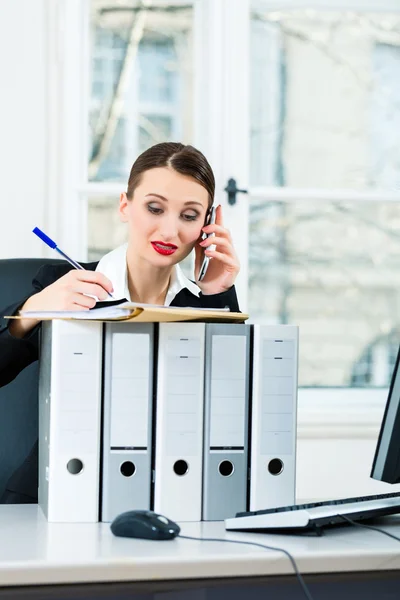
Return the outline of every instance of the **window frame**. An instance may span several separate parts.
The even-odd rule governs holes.
[[[57,240],[60,247],[68,248],[69,253],[84,262],[87,257],[87,206],[82,200],[80,189],[82,182],[87,181],[87,157],[88,153],[87,122],[88,93],[87,88],[87,67],[89,59],[89,0],[47,0],[47,17],[46,30],[48,85],[47,91],[48,127],[46,132],[48,153],[47,185],[48,195],[47,226]]]
[[[314,387],[316,388],[300,387],[299,392],[299,437],[310,438],[342,437],[377,438],[377,426],[381,420],[389,388]],[[313,200],[324,202],[338,201],[360,203],[381,201],[386,202],[400,202],[400,190],[375,190],[357,191],[353,189],[300,188],[267,186],[249,186],[249,196],[267,201],[299,202]],[[325,11],[336,10],[356,10],[362,12],[400,12],[400,8],[396,0],[353,0],[349,3],[341,0],[315,0],[304,2],[304,0],[260,0],[260,7],[266,10],[312,9]],[[360,405],[364,407],[360,414]]]
[[[257,4],[265,10],[298,10],[305,9],[325,11],[338,10],[338,11],[377,12],[395,12],[399,10],[399,6],[397,0],[349,0],[347,3],[346,0],[256,0],[252,1],[253,6]]]
[[[217,198],[224,207],[226,223],[231,230],[239,256],[244,256],[238,284],[239,298],[244,312],[247,306],[247,266],[248,227],[242,227],[243,222],[248,223],[249,206],[244,196],[239,194],[237,207],[229,207],[223,189],[229,176],[236,176],[239,187],[267,200],[300,201],[313,198],[323,201],[340,200],[363,202],[377,200],[400,201],[400,192],[359,192],[348,190],[249,187],[249,121],[246,111],[249,100],[248,78],[249,74],[249,27],[243,27],[245,17],[249,23],[250,0],[242,0],[234,3],[230,0],[193,0],[194,18],[194,143],[206,153],[215,170],[218,191]],[[87,117],[90,91],[88,83],[90,44],[89,36],[90,16],[90,0],[48,0],[48,56],[47,61],[49,76],[48,96],[49,122],[47,141],[49,151],[48,178],[49,204],[48,225],[61,246],[82,261],[87,259],[88,236],[87,229],[88,200],[92,197],[118,194],[126,188],[126,182],[89,182],[87,163],[88,150],[87,129]],[[301,407],[300,419],[311,420],[317,431],[315,416],[315,399],[324,404],[324,410],[319,412],[320,423],[325,422],[331,406],[336,413],[345,406],[346,413],[363,405],[366,411],[378,414],[387,390],[340,388],[301,388],[299,395]],[[282,10],[306,8],[320,10],[399,11],[398,0],[353,0],[350,5],[343,0],[269,0],[261,2],[264,9],[271,10]],[[232,123],[238,113],[244,117],[232,127]],[[228,57],[232,57],[225,68],[221,79],[222,66]],[[240,94],[235,93],[239,84],[243,88]],[[235,152],[235,146],[241,146],[241,153]],[[210,118],[204,124],[204,113]]]

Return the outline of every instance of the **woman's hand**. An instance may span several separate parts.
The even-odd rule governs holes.
[[[240,264],[234,249],[231,236],[228,230],[223,226],[222,209],[220,204],[216,210],[216,220],[215,224],[211,224],[203,227],[202,231],[208,234],[215,233],[215,235],[207,238],[196,245],[195,250],[196,255],[195,262],[195,271],[196,283],[204,295],[211,295],[221,293],[227,291],[234,283],[240,268]],[[209,263],[207,271],[202,281],[198,281],[199,272],[203,261],[204,255],[212,258]],[[216,245],[216,249],[213,251],[207,248],[212,245]]]
[[[73,269],[37,294],[28,299],[24,306],[24,310],[47,311],[77,311],[89,309],[94,307],[96,303],[96,299],[89,296],[94,296],[100,300],[106,300],[113,287],[111,281],[98,271],[77,270]],[[29,308],[25,307],[29,302]]]
[[[106,300],[113,287],[111,281],[101,273],[97,271],[77,270],[73,269],[50,285],[46,287],[41,291],[31,296],[20,309],[26,311],[75,311],[88,310],[96,305],[96,299],[87,295],[95,296],[100,300]],[[40,320],[25,318],[11,321],[9,327],[11,335],[20,338],[27,334]]]

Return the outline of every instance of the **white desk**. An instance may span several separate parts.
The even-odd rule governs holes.
[[[250,546],[178,539],[160,542],[113,537],[108,524],[48,524],[37,505],[2,505],[0,509],[0,591],[5,586],[28,586],[46,584],[67,584],[87,582],[127,582],[208,579],[244,577],[270,577],[278,575],[293,576],[293,570],[288,558],[281,553]],[[347,528],[332,530],[321,537],[288,536],[226,532],[223,523],[182,523],[182,535],[241,539],[285,548],[292,553],[302,574],[356,573],[379,572],[384,577],[398,577],[396,589],[400,590],[400,543],[380,533],[366,530]],[[390,517],[390,523],[382,527],[400,537],[400,517]],[[296,598],[302,598],[301,589],[296,587]]]

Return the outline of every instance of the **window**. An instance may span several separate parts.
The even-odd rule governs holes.
[[[397,44],[391,43],[376,42],[372,49],[372,74],[370,120],[371,124],[370,143],[371,151],[371,178],[374,185],[383,189],[395,189],[400,190],[400,158],[399,143],[400,121],[400,26],[399,24]]]
[[[351,385],[358,387],[364,387],[378,386],[389,387],[391,380],[391,376],[395,366],[400,340],[400,330],[392,330],[388,335],[381,336],[368,345],[354,365],[351,375]]]
[[[395,2],[384,0],[367,11],[361,2],[345,10],[334,0],[317,8],[285,9],[302,1],[251,0],[233,5],[229,14],[217,3],[193,3],[176,0],[154,0],[150,6],[126,0],[91,0],[92,16],[89,182],[84,191],[88,209],[89,258],[95,259],[125,240],[125,230],[115,214],[120,193],[124,190],[133,159],[148,146],[162,140],[176,139],[199,144],[216,170],[218,200],[227,200],[223,190],[229,177],[235,177],[239,187],[248,189],[248,196],[238,195],[237,205],[225,212],[242,261],[241,288],[249,294],[247,308],[253,322],[299,324],[301,346],[299,384],[308,387],[354,387],[368,384],[354,374],[355,367],[372,341],[399,329],[398,317],[400,208],[400,10]],[[250,54],[241,33],[245,18],[250,18]],[[249,238],[241,233],[249,211]],[[250,108],[244,83],[250,74]]]
[[[102,0],[92,0],[91,35],[92,44],[91,51],[90,139],[89,180],[97,185],[88,185],[88,259],[96,260],[115,247],[126,240],[125,226],[120,223],[116,212],[120,193],[125,190],[131,166],[138,155],[153,144],[164,141],[191,141],[192,129],[192,9],[190,3],[159,2],[147,7],[131,2],[106,2]],[[189,266],[192,259],[186,261]]]
[[[303,387],[387,385],[387,377],[375,378],[377,351],[359,359],[370,342],[399,329],[400,200],[400,14],[319,10],[263,10],[264,2],[256,1],[252,12],[251,69],[251,137],[249,277],[249,311],[253,321],[268,323],[291,323],[299,325],[301,354],[299,382]],[[400,341],[395,332],[391,338],[394,345]],[[368,369],[359,365],[369,361]]]

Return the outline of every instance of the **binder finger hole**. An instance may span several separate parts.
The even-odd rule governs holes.
[[[219,472],[222,476],[227,477],[233,474],[234,470],[234,466],[232,462],[227,460],[225,460],[220,463],[218,468]]]
[[[268,465],[268,470],[271,474],[275,476],[278,475],[282,473],[284,467],[283,463],[280,459],[276,458],[270,461]]]
[[[83,462],[79,459],[76,458],[69,460],[67,464],[67,469],[69,473],[75,475],[81,473],[83,469]]]
[[[135,474],[136,469],[135,464],[130,461],[126,461],[121,464],[120,469],[121,474],[126,477],[130,477]]]
[[[180,476],[181,476],[185,475],[188,471],[189,470],[188,463],[184,460],[179,460],[174,463],[173,469],[176,474]]]

